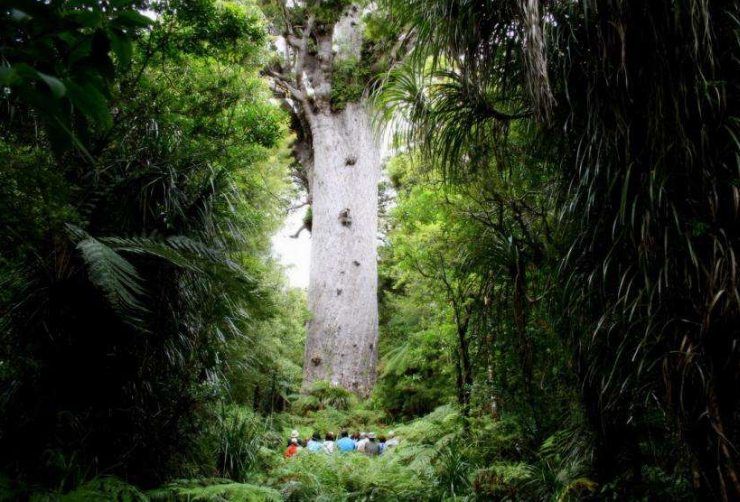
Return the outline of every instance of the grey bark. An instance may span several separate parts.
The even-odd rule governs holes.
[[[313,216],[312,249],[308,297],[309,307],[313,316],[308,326],[304,370],[304,389],[316,380],[324,380],[367,396],[375,383],[378,331],[376,238],[378,185],[380,170],[379,152],[372,135],[366,111],[362,103],[350,103],[342,113],[317,114],[314,125],[314,172],[311,185]]]
[[[380,160],[379,148],[372,131],[366,100],[348,104],[339,112],[331,108],[332,66],[337,59],[359,58],[362,40],[359,6],[351,5],[335,26],[322,25],[310,15],[300,28],[288,25],[283,37],[286,42],[286,60],[284,66],[271,72],[277,92],[289,103],[298,137],[294,148],[297,159],[303,167],[313,215],[311,262],[308,297],[312,318],[307,327],[303,390],[307,391],[316,380],[325,380],[367,397],[372,389],[376,376],[378,329],[377,284],[377,215]]]

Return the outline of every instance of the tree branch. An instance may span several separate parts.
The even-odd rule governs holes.
[[[306,99],[306,95],[299,85],[291,79],[279,72],[272,70],[267,70],[266,73],[275,79],[275,83],[295,99],[302,102]]]
[[[301,47],[301,38],[298,37],[294,34],[289,32],[285,32],[283,36],[285,40],[286,44],[295,49],[300,49]]]
[[[315,22],[315,14],[311,13],[308,18],[302,34],[299,51],[297,56],[294,71],[295,69],[295,82],[297,83],[300,90],[305,92],[305,86],[303,82],[303,75],[308,45],[308,41]],[[317,0],[314,6],[317,7],[321,0]]]
[[[278,6],[280,10],[285,24],[286,30],[289,34],[293,32],[293,27],[291,21],[290,23],[290,18],[285,0],[275,0],[275,2]]]

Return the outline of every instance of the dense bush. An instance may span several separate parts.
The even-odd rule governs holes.
[[[641,1],[384,0],[380,2],[221,0],[0,0],[0,501],[439,501],[447,500],[536,501],[615,500],[673,502],[740,499],[740,371],[738,263],[740,203],[739,159],[740,3],[699,0]],[[325,381],[301,390],[307,294],[289,287],[270,250],[270,239],[297,194],[288,177],[310,186],[310,116],[323,79],[286,72],[304,45],[312,65],[320,65],[332,82],[330,114],[377,93],[381,115],[398,131],[383,187],[379,273],[380,355],[378,384],[367,401]],[[346,429],[384,434],[394,430],[402,442],[379,457],[307,452],[284,459],[285,440],[294,428],[302,438]],[[362,50],[348,59],[341,36],[316,60],[317,44],[352,7],[365,26]],[[291,143],[286,116],[292,117],[299,141]],[[313,229],[310,204],[303,227]],[[289,97],[281,110],[273,96]]]
[[[197,3],[210,12],[207,22],[232,27],[226,31],[199,30],[198,17],[188,17],[171,2],[156,3],[158,22],[146,29],[150,21],[122,27],[117,19],[143,19],[137,10],[115,15],[95,2],[26,2],[11,11],[0,5],[1,84],[0,151],[5,153],[0,171],[1,276],[4,282],[0,302],[0,466],[12,476],[68,489],[97,473],[116,474],[145,485],[207,469],[212,454],[201,446],[212,403],[225,396],[224,363],[230,346],[247,337],[256,339],[255,322],[276,313],[264,289],[270,268],[266,238],[279,223],[281,206],[273,194],[286,193],[287,166],[279,150],[286,134],[284,115],[271,101],[267,84],[258,74],[266,44],[265,24],[253,4],[226,4],[209,0]],[[68,93],[50,96],[34,79],[5,81],[26,64],[62,80]],[[221,469],[240,475],[242,454],[221,459]],[[73,92],[78,78],[88,79],[82,98]],[[49,53],[36,47],[43,41]],[[42,92],[47,102],[33,98]]]

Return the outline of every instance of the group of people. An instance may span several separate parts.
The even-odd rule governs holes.
[[[297,430],[293,430],[284,455],[285,459],[291,457],[304,448],[307,452],[320,452],[332,454],[336,451],[344,453],[355,451],[372,456],[380,455],[385,451],[398,445],[399,441],[394,432],[390,431],[387,438],[384,434],[376,437],[375,432],[356,432],[350,436],[348,430],[341,430],[339,441],[333,432],[327,432],[322,442],[320,432],[315,431],[309,439],[302,440]]]

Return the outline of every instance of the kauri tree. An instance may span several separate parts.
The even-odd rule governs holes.
[[[379,144],[371,126],[366,89],[371,78],[390,57],[389,52],[398,52],[402,44],[395,43],[391,51],[382,51],[381,44],[366,41],[366,16],[373,16],[367,7],[344,0],[291,2],[280,0],[271,7],[280,55],[269,71],[276,91],[291,114],[296,138],[294,146],[297,174],[307,189],[311,213],[312,249],[308,301],[312,317],[308,326],[304,366],[304,391],[315,381],[324,380],[366,396],[375,383],[378,330],[377,295],[377,229],[378,185],[381,169]]]

